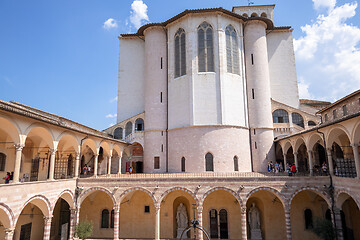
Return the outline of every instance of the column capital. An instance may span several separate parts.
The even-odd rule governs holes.
[[[14,145],[16,149],[16,151],[22,151],[22,150],[25,146],[25,144],[14,144]]]
[[[80,154],[81,156],[80,152],[75,152],[75,156],[76,158],[80,158]]]
[[[49,148],[49,150],[52,156],[53,155],[57,152],[57,149],[55,148]]]
[[[95,156],[93,157],[98,157],[100,155],[97,153],[93,155]]]
[[[298,153],[299,152],[295,152],[293,153],[295,157],[295,154],[297,157]]]
[[[5,235],[12,234],[14,233],[15,229],[16,228],[5,228],[4,232],[5,230]]]
[[[51,223],[52,219],[53,216],[44,216],[45,225],[47,223]]]
[[[311,150],[307,150],[307,153],[312,154],[313,151]]]
[[[327,147],[326,150],[328,151],[332,151],[332,148],[331,147]]]
[[[242,214],[246,214],[247,208],[245,207],[241,207],[241,212]]]
[[[358,147],[360,145],[357,143],[353,143],[350,145],[354,148]]]
[[[121,206],[117,205],[116,206],[115,205],[113,209],[114,211],[115,212],[119,212],[120,211],[120,207]]]

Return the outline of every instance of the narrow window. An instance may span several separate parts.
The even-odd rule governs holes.
[[[253,132],[255,136],[256,134],[256,130],[254,128]]]
[[[163,93],[161,91],[160,96],[160,101],[162,104],[163,100]]]
[[[257,142],[255,142],[254,145],[255,145],[255,149],[257,149]]]
[[[346,116],[347,114],[347,107],[345,104],[343,107],[343,116]]]
[[[313,228],[313,226],[312,211],[310,209],[306,209],[304,212],[305,222],[305,229],[309,229]]]
[[[181,28],[176,32],[175,37],[175,55],[174,53],[175,59],[175,78],[178,77],[185,75],[186,75],[186,52],[185,33],[184,29]]]
[[[256,98],[255,97],[254,93],[254,89],[252,89],[252,99]]]
[[[146,213],[150,213],[150,206],[146,205],[144,207],[144,212]]]
[[[181,161],[181,172],[185,172],[185,161],[186,161],[184,156],[183,158],[182,156]]]
[[[161,56],[161,69],[163,69],[163,58]]]
[[[161,131],[161,136],[163,136],[163,131]]]
[[[324,117],[325,118],[325,122],[329,121],[328,120],[328,115],[326,113]]]
[[[6,159],[6,155],[4,153],[0,153],[0,171],[5,171]]]
[[[110,228],[114,228],[114,210],[112,210],[111,213],[110,224]]]
[[[337,118],[337,114],[336,110],[337,109],[333,110],[333,119],[336,119]]]
[[[226,37],[226,44],[227,64],[227,71],[230,73],[238,74],[240,73],[239,60],[239,55],[238,44],[237,35],[235,30],[233,26],[229,25],[230,26],[227,26],[225,31]]]
[[[101,228],[109,228],[109,211],[106,209],[105,208],[102,212],[101,221]]]
[[[198,28],[198,71],[201,72],[214,72],[214,62],[213,43],[213,31],[211,26],[207,22],[203,22]]]
[[[160,169],[160,158],[161,157],[158,156],[154,157],[154,169]]]
[[[214,171],[213,162],[213,155],[211,153],[207,153],[205,156],[206,164],[206,171]]]
[[[251,55],[251,60],[253,66],[254,64],[254,57],[252,53]]]
[[[161,146],[161,151],[162,153],[164,149],[163,148],[163,143]]]
[[[233,159],[234,161],[234,171],[239,171],[238,166],[238,157],[236,156],[235,155]]]

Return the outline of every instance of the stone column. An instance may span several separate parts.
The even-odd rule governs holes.
[[[298,152],[294,152],[294,160],[297,172],[298,170],[299,172],[298,166],[299,168],[298,163]]]
[[[353,152],[355,164],[357,177],[356,178],[360,179],[360,161],[359,157],[358,144],[351,144]]]
[[[121,174],[122,162],[122,152],[120,152],[119,154],[119,158],[118,162],[119,160],[118,165],[118,174]]]
[[[286,239],[288,240],[292,240],[291,224],[290,214],[290,210],[285,210],[285,216],[286,232]]]
[[[283,154],[284,162],[284,167],[283,165],[284,169],[283,169],[285,173],[286,171],[287,162],[287,158],[286,154]]]
[[[160,239],[160,204],[156,204],[155,207],[155,238],[153,239],[158,240]]]
[[[336,208],[334,210],[335,219],[333,220],[335,225],[336,222],[336,229],[335,229],[337,236],[337,240],[341,240],[345,239],[343,237],[342,225],[340,209]]]
[[[18,183],[19,181],[20,173],[21,159],[22,153],[22,149],[23,149],[25,145],[23,144],[16,144],[15,147],[16,148],[15,163],[14,170],[13,183]]]
[[[108,159],[108,165],[107,174],[110,175],[111,173],[111,167],[112,155],[110,155]]]
[[[312,151],[310,150],[307,151],[308,155],[309,167],[311,177],[313,174],[313,164],[312,155]]]
[[[50,234],[51,228],[52,216],[48,216],[50,217],[44,217],[45,224],[44,225],[44,231],[43,240],[50,240]]]
[[[94,165],[93,170],[94,168],[94,174],[92,174],[96,177],[98,174],[98,156],[100,155],[96,154],[93,156],[95,157],[94,160]]]
[[[69,235],[69,240],[72,240],[74,238],[76,223],[76,217],[77,213],[76,208],[70,208],[70,218]]]
[[[50,164],[49,168],[50,166],[49,175],[49,180],[54,180],[55,163],[55,156],[57,149],[49,149],[50,151]]]
[[[120,213],[120,208],[119,206],[115,206],[114,209],[114,239],[118,240],[119,238],[119,230],[120,218],[119,213],[120,215],[119,211]]]
[[[80,160],[80,153],[76,153],[75,164],[75,172],[74,177],[77,178],[79,177],[79,173],[80,169],[79,170]]]
[[[247,240],[247,211],[246,207],[242,207],[241,210],[241,234],[242,240]]]
[[[330,148],[328,148],[326,149],[328,162],[329,172],[330,175],[334,175],[334,169],[332,155],[332,149]]]
[[[198,206],[197,209],[197,218],[199,222],[199,226],[203,226],[203,206]],[[199,240],[203,240],[204,239],[203,232],[199,230],[197,231],[198,237]]]
[[[13,237],[15,230],[14,228],[5,228],[5,240],[13,240]]]

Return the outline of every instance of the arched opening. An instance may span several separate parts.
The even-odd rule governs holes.
[[[289,123],[289,119],[288,112],[282,109],[278,109],[273,112],[273,123]]]
[[[258,14],[254,12],[254,13],[251,14],[251,17],[258,17]]]
[[[5,239],[5,229],[7,229],[11,227],[11,216],[8,211],[5,210],[0,207],[0,239]]]
[[[325,164],[327,169],[327,165],[328,167],[326,160],[326,152],[323,146],[319,143],[319,142],[315,144],[313,148],[313,174],[316,175],[320,175],[327,174],[327,171],[324,171],[323,167]]]
[[[115,139],[119,139],[122,140],[123,138],[123,128],[119,127],[117,127],[114,131],[113,135]]]
[[[50,239],[59,240],[65,239],[69,239],[70,227],[70,206],[66,200],[62,198],[59,198],[55,205],[53,212],[52,225],[51,223]],[[69,194],[70,198],[71,200],[71,196]]]
[[[93,140],[88,138],[83,142],[81,150],[81,173],[82,173],[81,177],[89,177],[94,175],[94,169],[95,153],[97,153],[97,147],[94,141]]]
[[[135,122],[135,131],[144,131],[144,120],[140,118],[138,118]]]
[[[122,200],[120,206],[120,228],[119,233],[121,239],[132,239],[130,238],[139,239],[154,239],[155,229],[155,209],[153,201],[151,197],[143,191],[139,190],[129,192]]]
[[[275,150],[276,161],[274,162],[272,162],[272,161],[267,164],[271,166],[268,166],[268,172],[279,173],[280,171],[280,167],[283,167],[284,165],[283,150],[280,144],[277,144]]]
[[[238,201],[233,194],[223,189],[219,189],[214,191],[207,195],[204,200],[203,207],[203,225],[205,229],[207,229],[212,239],[241,239],[241,218],[240,205]]]
[[[284,170],[285,171],[289,170],[286,168],[288,167],[292,168],[290,167],[295,164],[294,157],[293,147],[291,146],[288,150],[286,154],[286,160],[287,166],[283,166],[285,167]]]
[[[101,175],[106,175],[108,172],[110,157],[110,147],[108,143],[106,142],[102,142],[99,149],[98,164],[98,174]]]
[[[214,171],[213,160],[213,155],[211,153],[207,153],[205,156],[205,163],[206,171]]]
[[[143,147],[138,143],[133,143],[130,147],[130,156],[127,157],[125,164],[125,171],[129,173],[131,169],[131,173],[143,173]]]
[[[248,18],[248,14],[247,13],[243,13],[242,16],[246,18]]]
[[[90,238],[112,239],[114,237],[114,233],[113,228],[108,227],[103,229],[103,223],[102,219],[103,215],[103,209],[107,209],[109,214],[114,207],[113,199],[105,192],[100,190],[92,191],[81,203],[79,222],[88,221],[92,222],[93,230],[92,234]],[[110,216],[108,213],[108,224],[110,221]]]
[[[313,121],[308,121],[308,125],[309,127],[316,126],[316,123]]]
[[[311,231],[311,230],[314,225],[315,219],[326,219],[326,213],[329,209],[329,206],[325,199],[319,194],[317,192],[310,190],[303,190],[296,194],[293,198],[291,202],[290,216],[291,222],[292,237],[294,240],[299,239],[317,239],[316,235]]]
[[[111,172],[109,173],[113,174],[117,174],[119,171],[119,159],[120,157],[118,151],[121,151],[119,150],[121,149],[117,150],[114,149],[112,153],[111,164]]]
[[[306,127],[304,125],[304,120],[302,116],[299,114],[294,112],[290,115],[292,115],[292,120],[293,124],[294,124],[302,128]]]
[[[337,202],[337,204],[341,210],[342,229],[343,233],[344,239],[360,239],[360,229],[357,227],[360,226],[360,213],[358,205],[356,203],[352,197],[345,193],[341,193],[338,197]]]
[[[75,171],[80,171],[79,169],[75,169],[75,160],[79,145],[76,139],[71,135],[66,135],[62,136],[58,144],[57,150],[55,158],[55,167],[54,178],[57,179],[61,179],[70,178],[74,177],[75,173]]]
[[[264,11],[262,14],[261,12],[261,17],[266,18],[267,18],[267,15]]]
[[[306,145],[304,144],[305,143],[301,144],[297,151],[298,155],[297,154],[298,162],[298,169],[297,169],[299,173],[307,173],[309,172],[309,168],[308,161]]]
[[[132,133],[132,124],[133,126],[132,122],[129,121],[129,123],[128,121],[125,127],[125,137],[126,137]]]

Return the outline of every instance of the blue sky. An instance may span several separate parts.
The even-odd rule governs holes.
[[[122,33],[135,32],[139,22],[162,22],[186,9],[221,7],[231,10],[232,6],[247,5],[248,0],[184,0],[180,1],[148,0],[139,1],[129,0],[63,0],[59,1],[39,0],[0,0],[0,99],[8,101],[13,100],[59,115],[100,130],[109,127],[110,123],[115,123],[116,104],[118,68],[118,35]],[[275,25],[280,26],[289,25],[294,28],[294,33],[299,89],[301,97],[333,101],[360,88],[360,17],[358,11],[357,1],[315,0],[272,0],[251,0],[257,4],[275,4]]]

